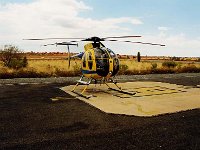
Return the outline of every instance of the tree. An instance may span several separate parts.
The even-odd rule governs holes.
[[[23,67],[26,67],[28,65],[28,61],[26,56],[24,57],[23,58],[22,63]]]
[[[4,45],[4,49],[0,49],[0,60],[3,62],[4,66],[15,69],[20,69],[18,68],[26,67],[28,63],[27,64],[27,59],[24,57],[23,59],[23,55],[22,51],[21,51],[15,46],[10,45],[6,45],[5,47]]]
[[[141,58],[140,52],[138,52],[137,55],[137,61],[140,62]]]

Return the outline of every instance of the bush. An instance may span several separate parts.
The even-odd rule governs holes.
[[[153,71],[154,70],[157,68],[157,63],[152,63],[151,65],[153,66],[151,67]]]
[[[7,64],[7,67],[15,69],[19,69],[27,66],[27,61],[26,64],[23,60],[14,58],[10,60],[12,61],[9,62],[9,64]]]
[[[175,56],[171,58],[171,60],[176,61],[180,61],[180,57],[175,57]]]
[[[27,67],[28,63],[28,61],[26,57],[27,56],[25,56],[22,61],[22,67]]]
[[[177,71],[181,72],[179,73],[200,73],[200,68],[199,68],[194,65],[187,65],[189,66],[185,66]]]
[[[28,65],[27,58],[25,57],[23,57],[22,52],[16,47],[11,45],[7,45],[3,48],[5,49],[0,49],[0,60],[3,62],[4,66],[9,67],[7,68],[19,69],[27,66]]]
[[[165,61],[167,62],[163,62],[162,65],[163,67],[170,68],[175,68],[177,65],[177,63],[173,61]]]

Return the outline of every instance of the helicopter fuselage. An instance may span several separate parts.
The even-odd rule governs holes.
[[[107,48],[100,42],[96,43],[89,43],[84,46],[85,50],[85,51],[82,57],[82,73],[85,77],[90,78],[92,78],[96,80],[104,78],[108,79],[109,78],[116,75],[119,70],[119,60],[116,54],[111,50]]]

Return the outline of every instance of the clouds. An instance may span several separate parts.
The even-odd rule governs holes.
[[[190,57],[200,57],[200,39],[194,39],[188,38],[186,34],[182,33],[177,34],[173,34],[169,31],[173,30],[170,27],[169,30],[159,30],[158,34],[147,35],[142,35],[142,38],[134,39],[134,40],[134,41],[138,41],[156,43],[167,45],[164,47],[147,45],[135,44],[131,44],[117,43],[113,45],[111,44],[113,43],[106,43],[109,47],[113,47],[118,53],[122,54],[127,53],[125,54],[136,55],[138,51],[140,51],[142,56],[147,56],[145,55],[152,56],[171,56]],[[133,39],[131,39],[129,40],[133,40]]]
[[[92,11],[92,7],[86,5],[84,2],[76,0],[36,0],[29,3],[8,3],[5,5],[1,5],[0,12],[0,24],[1,28],[0,31],[1,45],[4,42],[13,42],[13,41],[28,37],[52,37],[54,36],[59,37],[82,36],[86,36],[86,37],[94,35],[103,35],[109,32],[111,34],[115,32],[122,32],[129,29],[120,26],[121,24],[128,23],[134,25],[142,24],[141,20],[131,17],[110,18],[106,18],[101,20],[97,20],[89,18],[84,18],[79,16],[80,13],[84,11]]]
[[[191,39],[187,37],[184,33],[180,33],[182,34],[173,35],[175,36],[170,36],[166,37],[166,43],[170,46],[168,46],[170,50],[171,48],[172,53],[172,57],[174,53],[174,56],[187,56],[200,57],[200,41],[197,39]]]
[[[173,33],[174,29],[165,25],[161,25],[157,27],[153,26],[153,22],[148,22],[150,26],[154,27],[155,33],[151,32],[148,36],[149,31],[146,31],[147,24],[145,21],[145,17],[141,16],[130,16],[127,10],[127,15],[112,17],[117,12],[112,12],[106,16],[102,17],[99,19],[87,17],[82,17],[81,13],[88,12],[94,16],[96,12],[94,8],[79,0],[32,0],[34,1],[23,3],[10,3],[0,4],[0,45],[13,44],[25,50],[41,51],[46,50],[38,45],[49,43],[49,41],[23,41],[24,38],[67,37],[82,37],[99,36],[106,37],[104,36],[135,35],[138,28],[141,33],[139,32],[143,37],[140,39],[133,39],[136,41],[159,43],[166,44],[166,48],[148,46],[133,44],[134,45],[118,43],[108,43],[108,46],[116,50],[116,53],[133,54],[133,50],[142,51],[142,55],[167,55],[178,56],[182,55],[193,56],[200,56],[200,43],[198,39],[189,39],[185,33]]]
[[[31,3],[25,4],[19,3],[17,4],[9,3],[2,7],[0,13],[0,22],[1,28],[5,29],[10,31],[10,33],[22,35],[34,35],[34,31],[37,34],[42,35],[42,33],[46,34],[49,33],[53,33],[57,30],[60,30],[62,27],[62,21],[69,22],[73,22],[74,18],[76,21],[76,18],[79,12],[91,9],[82,2],[78,2],[74,0],[59,0],[55,1],[51,0],[38,0]]]
[[[149,35],[144,37],[144,40],[147,41],[151,41],[155,43],[162,43],[166,45],[166,47],[161,47],[163,48],[157,47],[149,47],[151,48],[146,47],[142,47],[144,55],[150,55],[173,56],[178,56],[187,57],[185,56],[192,57],[200,57],[200,40],[196,39],[192,39],[187,37],[186,34],[182,33],[176,34],[171,34],[169,28],[167,29],[169,30],[161,30],[158,35]],[[148,49],[150,51],[145,51],[146,48],[146,50]]]

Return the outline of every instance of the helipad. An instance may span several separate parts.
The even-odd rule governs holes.
[[[72,92],[73,85],[64,87],[63,86],[62,90],[95,107],[106,113],[121,114],[140,116],[150,116],[168,113],[178,112],[179,111],[200,108],[200,88],[195,88],[182,86],[174,84],[165,83],[159,82],[128,82],[126,83],[120,83],[117,85],[121,86],[124,91],[135,92],[137,93],[134,95],[123,94],[113,90],[109,90],[106,85],[90,85],[84,94],[87,95],[92,95],[92,97],[88,99],[83,98]],[[84,85],[80,85],[77,89],[79,93],[84,87]],[[108,85],[114,88],[116,87],[113,84]]]

